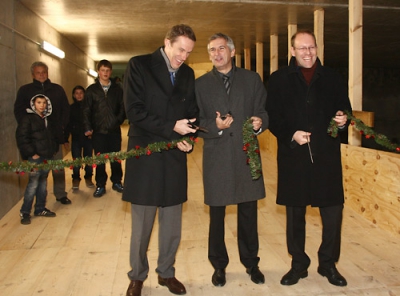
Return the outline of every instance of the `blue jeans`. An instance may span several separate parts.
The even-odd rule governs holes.
[[[20,212],[23,213],[30,214],[32,207],[34,197],[36,196],[35,210],[34,213],[39,213],[45,209],[47,193],[47,178],[49,171],[47,170],[36,170],[29,173],[29,179],[24,195],[24,200]],[[29,158],[28,160],[29,162],[38,163],[36,164],[42,163],[44,159],[40,157],[41,158],[35,159]]]
[[[92,140],[87,137],[86,136],[84,140],[78,140],[72,139],[71,150],[72,158],[77,159],[84,157],[92,157],[93,153]],[[93,169],[91,165],[85,165],[85,173],[84,178],[87,179],[91,179],[93,174]],[[76,165],[73,169],[72,179],[76,179],[81,180],[80,175],[80,171],[81,167]]]

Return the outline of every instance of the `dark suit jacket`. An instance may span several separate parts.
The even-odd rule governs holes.
[[[130,60],[124,77],[124,100],[127,117],[130,123],[128,150],[133,149],[137,146],[144,147],[151,143],[163,141],[168,142],[172,140],[182,138],[179,134],[173,131],[176,121],[182,119],[197,118],[197,107],[194,92],[194,71],[185,64],[180,67],[176,75],[175,87],[172,85],[166,63],[159,48],[152,54],[134,57]],[[127,159],[126,166],[123,199],[135,204],[157,206],[170,206],[182,203],[187,200],[187,177],[186,154],[178,149],[175,149],[137,158]]]

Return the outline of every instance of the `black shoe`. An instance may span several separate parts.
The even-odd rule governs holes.
[[[21,220],[21,224],[26,225],[32,224],[31,223],[31,218],[30,214],[24,213],[20,213]]]
[[[223,286],[226,284],[226,276],[225,269],[215,269],[215,270],[212,276],[212,282],[214,286],[222,287]]]
[[[261,284],[265,283],[265,278],[262,272],[260,271],[258,266],[254,266],[250,268],[248,268],[246,269],[247,275],[248,273],[251,277],[251,280],[256,284]]]
[[[50,217],[55,217],[56,215],[57,214],[51,211],[46,208],[45,208],[40,212],[35,212],[34,214],[35,216]]]
[[[97,187],[93,195],[95,197],[99,197],[103,196],[106,192],[106,189],[103,187]]]
[[[307,269],[304,270],[300,270],[300,271],[293,268],[291,268],[288,273],[285,274],[280,281],[281,285],[293,285],[297,283],[298,283],[299,279],[308,277],[308,273]]]
[[[78,179],[73,179],[72,184],[73,182],[72,189],[74,190],[78,190],[79,188],[80,180]]]
[[[122,193],[124,188],[122,184],[120,183],[114,183],[112,187],[112,189],[120,193]]]
[[[62,197],[62,198],[56,200],[58,201],[62,204],[71,204],[71,200],[66,197]]]
[[[328,268],[326,268],[318,267],[318,273],[323,276],[326,277],[331,284],[337,286],[346,286],[347,284],[347,282],[345,278],[339,273],[335,266]]]

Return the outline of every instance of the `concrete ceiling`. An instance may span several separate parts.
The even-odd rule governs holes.
[[[218,0],[214,1],[198,0],[133,0],[111,1],[99,0],[95,1],[75,0],[20,0],[20,2],[35,13],[67,38],[95,61],[107,59],[114,63],[126,63],[131,56],[152,52],[162,44],[166,31],[172,26],[179,23],[188,24],[194,29],[197,39],[195,48],[189,58],[189,63],[208,62],[206,47],[208,37],[217,32],[222,32],[231,36],[235,42],[237,53],[242,53],[244,47],[250,47],[254,58],[256,42],[264,42],[264,57],[269,58],[269,42],[271,34],[277,34],[279,42],[279,56],[284,63],[287,58],[287,28],[289,23],[298,25],[299,29],[313,29],[314,10],[321,8],[325,10],[325,64],[347,66],[348,60],[348,0],[290,0],[286,1],[252,0]],[[364,67],[400,67],[400,39],[398,35],[400,28],[400,0],[363,0],[363,19]]]

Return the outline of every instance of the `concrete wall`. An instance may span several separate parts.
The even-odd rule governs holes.
[[[30,71],[30,65],[35,61],[44,61],[49,67],[49,76],[50,80],[63,86],[72,103],[71,92],[73,87],[78,84],[86,87],[95,80],[86,74],[85,69],[95,67],[94,61],[87,56],[68,40],[36,15],[16,1],[10,0],[2,0],[0,7],[0,100],[1,104],[0,113],[0,162],[6,162],[11,161],[15,162],[20,161],[20,158],[15,139],[16,123],[13,112],[13,106],[18,88],[22,85],[32,82]],[[22,177],[10,172],[0,171],[0,186],[1,190],[0,205],[0,219],[22,198],[27,180],[27,175]],[[38,45],[44,39],[65,51],[67,57],[61,60],[44,53]]]

